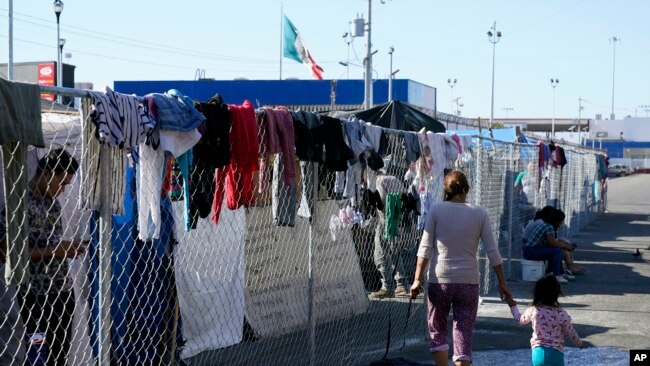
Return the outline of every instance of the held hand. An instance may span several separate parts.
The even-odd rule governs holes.
[[[411,299],[415,299],[419,294],[421,292],[422,286],[421,281],[416,279],[413,283],[410,289],[410,297]]]
[[[505,283],[500,283],[498,287],[499,293],[500,293],[500,297],[502,301],[505,301],[512,298],[512,294]]]
[[[517,302],[511,297],[506,299],[508,306],[511,307],[517,306]]]

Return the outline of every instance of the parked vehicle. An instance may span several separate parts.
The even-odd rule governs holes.
[[[624,164],[613,164],[615,165],[610,165],[608,168],[608,176],[613,177],[620,177],[628,175],[633,173],[633,172],[632,168]]]

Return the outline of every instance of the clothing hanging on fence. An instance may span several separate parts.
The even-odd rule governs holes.
[[[154,122],[149,119],[144,107],[135,96],[113,92],[108,86],[105,93],[93,91],[88,92],[91,98],[93,104],[93,108],[90,114],[90,118],[96,127],[96,137],[100,143],[104,144],[109,147],[130,148],[137,147],[140,143],[145,142],[146,138],[150,135],[154,127]]]
[[[149,240],[159,237],[161,223],[160,220],[160,204],[165,162],[165,157],[164,150],[159,148],[160,144],[160,134],[159,125],[156,125],[151,135],[157,139],[157,146],[144,142],[139,145],[139,164],[136,184],[137,188],[138,216],[139,240]],[[147,109],[149,119],[155,122],[157,119],[156,107],[152,97],[146,97],[145,102]]]
[[[324,143],[322,125],[319,115],[301,110],[292,112],[295,135],[296,149],[296,154],[300,161],[322,162],[323,145]]]
[[[318,163],[322,162],[323,132],[320,116],[312,113],[298,110],[292,113],[294,126],[296,137],[296,153],[300,161],[302,181],[302,193],[298,210],[298,215],[310,219],[312,218],[315,201],[318,189]]]
[[[413,132],[409,131],[402,131],[401,134],[404,138],[403,143],[403,147],[405,151],[405,155],[407,164],[409,164],[418,160],[422,154],[420,147],[420,143],[417,134]]]
[[[599,177],[600,179],[604,179],[607,177],[608,169],[606,161],[604,156],[602,155],[596,155],[596,161],[597,159]]]
[[[433,177],[438,176],[443,176],[446,167],[445,144],[444,136],[440,133],[427,132],[428,141],[431,152],[431,174]]]
[[[545,154],[544,145],[543,141],[539,140],[538,140],[536,144],[536,145],[538,149],[538,167],[542,169],[545,165],[545,163],[546,159],[544,155]]]
[[[13,141],[20,141],[26,144],[41,147],[45,146],[42,130],[42,124],[40,98],[40,88],[38,85],[8,81],[8,80],[0,78],[0,119],[2,122],[0,125],[0,145],[4,145]]]
[[[293,227],[295,225],[296,207],[296,184],[287,185],[285,181],[279,177],[283,176],[284,162],[280,159],[275,158],[273,169],[272,194],[272,213],[273,221],[276,225]]]
[[[343,132],[343,126],[341,120],[326,116],[320,116],[324,138],[326,165],[329,171],[346,171],[348,168],[348,161],[356,159],[353,151],[345,142]]]
[[[193,169],[193,147],[201,140],[202,136],[197,127],[205,121],[206,117],[197,110],[193,101],[175,89],[171,89],[166,94],[151,94],[145,97],[146,100],[152,98],[155,106],[150,113],[155,115],[160,137],[160,145],[159,150],[166,151],[172,154],[180,171],[183,183],[182,187],[185,211],[184,218],[186,232],[194,226],[192,213],[195,206],[191,204],[193,197],[190,192],[191,180],[191,173]],[[156,189],[155,194],[159,194]],[[143,194],[141,190],[139,194]]]
[[[369,141],[373,148],[379,155],[384,156],[386,155],[388,147],[388,140],[382,128],[378,126],[373,125],[367,122],[364,130],[364,134],[367,140]]]
[[[459,147],[455,140],[450,135],[443,133],[439,135],[443,136],[444,142],[444,150],[446,165],[446,169],[454,169],[455,163],[459,156]]]
[[[205,102],[195,102],[194,106],[205,116],[205,121],[196,127],[202,134],[201,138],[193,148],[193,164],[190,175],[189,197],[190,201],[190,228],[195,229],[200,218],[207,218],[211,212],[215,189],[215,169],[230,163],[230,147],[229,136],[231,124],[228,107],[222,100],[221,95],[217,94]]]
[[[424,229],[427,218],[428,213],[431,207],[433,206],[434,202],[433,191],[426,191],[420,194],[420,215],[418,219],[418,223],[417,227],[420,231]]]
[[[558,166],[563,167],[567,164],[566,154],[565,156],[565,151],[562,147],[558,146],[556,148],[556,160]]]
[[[28,244],[28,228],[21,224],[27,221],[25,214],[27,210],[27,204],[25,198],[28,187],[25,161],[27,153],[27,145],[41,147],[45,146],[42,130],[40,99],[40,90],[39,86],[0,79],[0,135],[0,143],[2,151],[4,170],[4,184],[6,197],[5,209],[15,215],[1,224],[6,226],[7,242],[8,246],[6,255],[5,278],[8,284],[22,284],[29,280],[27,269],[29,263]]]
[[[193,130],[202,122],[207,118],[194,107],[194,102],[174,88],[163,94],[157,93],[146,94],[145,98],[149,97],[153,98],[157,111],[158,118],[157,122],[162,130],[185,132]]]
[[[385,211],[385,239],[389,240],[396,237],[400,235],[399,229],[403,214],[402,207],[401,193],[394,193],[392,192],[387,194],[386,198]]]
[[[222,204],[224,197],[226,193],[226,207],[231,210],[244,206],[248,207],[255,202],[253,174],[259,169],[258,156],[258,131],[254,108],[251,102],[247,100],[241,105],[229,105],[229,113],[232,126],[229,137],[231,148],[231,160],[229,165],[217,169],[215,176],[215,194],[213,202],[212,219],[214,223],[218,223]]]
[[[262,193],[266,191],[268,186],[268,177],[270,168],[268,164],[269,155],[274,154],[281,153],[282,167],[282,174],[284,181],[284,185],[290,186],[295,185],[296,174],[295,169],[295,137],[292,117],[289,111],[285,108],[281,107],[276,109],[264,108],[258,121],[260,141],[260,159],[259,192]]]
[[[362,154],[368,150],[373,149],[373,147],[366,137],[365,134],[365,129],[366,125],[362,122],[357,119],[351,119],[349,120],[342,120],[343,125],[346,133],[350,148],[352,149],[354,156],[354,161],[357,161]]]
[[[372,146],[372,150],[370,150],[369,160],[373,166],[367,172],[367,184],[369,189],[375,190],[377,186],[376,179],[377,181],[377,171],[387,165],[383,158],[387,154],[388,146],[388,139],[382,127],[376,126],[369,123],[365,123],[364,135]],[[381,163],[379,163],[377,157],[381,158]]]
[[[138,178],[137,184],[138,188],[137,200],[138,204],[138,233],[140,240],[145,240],[158,239],[160,234],[161,222],[161,214],[160,209],[163,180],[163,176],[165,165],[165,152],[161,149],[156,149],[143,143],[139,147],[140,163],[137,176]]]
[[[409,193],[401,193],[400,197],[401,205],[401,209],[402,217],[399,224],[401,228],[410,227],[413,223],[413,216],[419,216],[420,214],[418,207],[420,205],[419,196],[416,191],[415,195],[412,189]]]
[[[205,124],[203,129],[202,138],[198,144],[194,147],[194,157],[197,161],[201,161],[207,169],[213,169],[222,167],[230,163],[231,155],[231,151],[229,139],[231,124],[228,107],[223,101],[220,95],[217,94],[205,102],[195,103],[196,109],[205,116]]]
[[[429,137],[424,129],[417,134],[421,152],[421,157],[416,161],[414,166],[415,176],[414,180],[412,184],[416,187],[418,192],[424,192],[427,180],[431,178],[433,159],[431,148],[429,142]]]
[[[116,214],[123,214],[124,210],[122,199],[125,193],[124,172],[126,165],[126,154],[125,150],[108,148],[106,154],[101,154],[101,145],[95,134],[95,127],[93,123],[88,123],[92,102],[90,99],[84,98],[81,102],[81,116],[83,132],[82,137],[82,149],[80,169],[80,176],[81,182],[79,200],[80,204],[79,208],[85,210],[100,210],[100,193],[102,184],[109,184],[109,196],[106,203],[110,206],[111,213]],[[106,158],[109,172],[108,182],[101,182],[99,174],[102,164],[102,160]]]

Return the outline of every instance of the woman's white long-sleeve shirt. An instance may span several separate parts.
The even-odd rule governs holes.
[[[443,201],[433,205],[429,211],[417,256],[431,260],[428,275],[428,281],[434,283],[456,283],[479,284],[479,268],[477,256],[479,245],[479,240],[482,240],[485,252],[492,267],[502,263],[502,259],[497,246],[487,212],[481,207],[467,203],[459,203],[448,201]]]

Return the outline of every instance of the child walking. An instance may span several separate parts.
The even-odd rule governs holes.
[[[565,310],[561,308],[557,298],[562,294],[560,284],[555,276],[546,276],[535,282],[534,295],[532,306],[526,309],[523,314],[518,310],[516,301],[511,298],[506,299],[514,318],[519,324],[532,323],[533,330],[532,337],[530,341],[532,349],[532,366],[564,366],[564,355],[563,351],[564,335],[568,336],[572,343],[581,348],[583,344],[571,322],[571,318]]]

